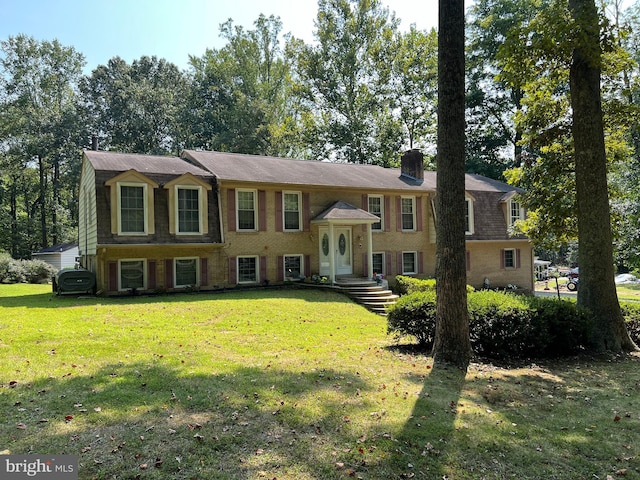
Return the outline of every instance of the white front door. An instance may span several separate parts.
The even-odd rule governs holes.
[[[319,231],[320,243],[319,247],[320,251],[320,276],[331,276],[331,249],[333,249],[335,264],[335,275],[347,275],[353,273],[352,250],[352,243],[351,239],[352,233],[351,227],[341,227],[333,227],[333,239],[330,239],[330,229],[326,227],[320,227]]]

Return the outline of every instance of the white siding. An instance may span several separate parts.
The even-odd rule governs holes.
[[[96,255],[97,235],[97,226],[95,172],[90,162],[83,156],[82,170],[80,180],[79,203],[79,226],[78,230],[79,254],[83,256],[92,255]]]

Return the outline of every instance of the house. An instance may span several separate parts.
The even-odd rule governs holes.
[[[39,251],[32,254],[32,258],[41,260],[49,264],[54,267],[56,271],[66,268],[75,266],[79,253],[78,243],[65,243],[63,244],[58,244],[44,248]]]
[[[368,165],[335,163],[217,152],[186,150],[178,157],[125,154],[90,150],[84,152],[80,188],[79,246],[83,266],[96,273],[98,290],[106,294],[135,290],[212,289],[293,281],[319,274],[332,282],[341,276],[371,277],[374,272],[383,274],[392,281],[396,275],[435,276],[435,211],[436,173],[423,171],[422,154],[415,149],[403,154],[400,170]],[[488,281],[491,286],[515,285],[526,290],[533,290],[533,258],[531,242],[525,237],[510,235],[511,225],[525,214],[518,200],[519,189],[478,175],[466,175],[466,210],[460,212],[467,220],[467,283],[479,287]]]

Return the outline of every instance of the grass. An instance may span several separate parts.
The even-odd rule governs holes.
[[[640,357],[586,358],[511,367],[474,362],[465,376],[454,369],[434,368],[432,359],[395,343],[386,333],[385,321],[335,292],[293,289],[112,299],[54,297],[47,286],[0,285],[0,453],[78,454],[80,479],[378,479],[382,478],[465,479],[537,479],[640,478]]]

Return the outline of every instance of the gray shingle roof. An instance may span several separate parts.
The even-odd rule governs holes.
[[[435,190],[435,175],[426,175],[423,184],[406,177],[400,177],[400,169],[389,169],[378,166],[288,159],[284,158],[231,153],[185,150],[181,155],[210,171],[221,181],[232,181],[297,185],[309,185],[333,187],[412,190],[425,191]]]
[[[324,162],[308,160],[299,160],[275,157],[219,152],[186,150],[182,152],[182,157],[211,172],[221,181],[232,181],[256,183],[271,183],[297,185],[307,185],[385,190],[436,191],[436,172],[425,170],[423,183],[401,175],[400,169],[368,165]],[[466,191],[483,191],[506,192],[518,189],[501,182],[477,175],[466,174]]]
[[[84,154],[91,163],[95,170],[119,172],[124,172],[131,169],[144,174],[153,174],[180,175],[187,173],[202,177],[212,177],[212,174],[203,169],[189,163],[179,157],[171,156],[149,155],[122,153],[103,151],[85,150]]]
[[[344,201],[338,201],[330,207],[319,214],[314,219],[314,221],[328,221],[335,220],[362,221],[374,223],[381,221],[377,216],[354,206]]]

